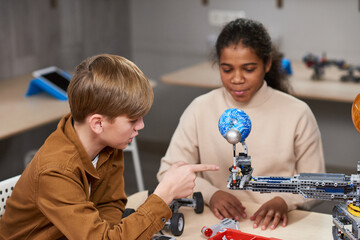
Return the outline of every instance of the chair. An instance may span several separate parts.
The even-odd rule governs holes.
[[[132,156],[134,167],[136,178],[137,183],[138,191],[143,191],[145,190],[144,185],[143,177],[142,173],[140,160],[137,146],[136,139],[137,138],[133,138],[132,142],[128,145],[126,149],[124,149],[124,152],[128,151],[132,153]]]
[[[0,184],[0,218],[2,217],[5,210],[6,201],[10,196],[16,183],[20,177],[20,175],[1,181]]]

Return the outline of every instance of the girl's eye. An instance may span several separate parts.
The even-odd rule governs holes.
[[[254,68],[250,68],[252,69],[245,69],[246,72],[252,72],[256,69]]]
[[[227,73],[231,72],[232,69],[223,69],[221,70],[225,73]]]

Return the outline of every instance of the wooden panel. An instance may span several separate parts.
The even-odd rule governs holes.
[[[120,1],[116,0],[101,1],[95,0],[91,0],[91,4],[86,4],[84,7],[83,25],[84,41],[84,55],[89,56],[103,52],[117,54],[130,58],[130,28],[129,3],[125,0]]]
[[[11,14],[11,6],[12,0],[6,0],[1,2],[0,13],[0,27],[1,31],[0,38],[0,50],[1,48],[0,55],[0,80],[3,78],[8,78],[12,76],[13,59],[12,54],[12,39],[11,30],[12,30],[10,18]]]
[[[14,54],[16,58],[25,58],[30,56],[34,56],[35,52],[35,36],[33,31],[36,27],[36,23],[34,17],[36,13],[34,7],[33,3],[29,0],[22,1],[14,1],[12,9],[12,18],[14,33],[14,37],[13,39],[15,44],[14,49]]]
[[[61,14],[60,25],[61,32],[60,39],[60,57],[62,68],[72,70],[75,66],[79,64],[84,57],[84,43],[86,42],[86,38],[84,38],[83,24],[91,24],[91,22],[85,23],[87,22],[83,21],[84,11],[83,1],[59,1],[58,6]]]
[[[27,73],[31,71],[36,65],[36,41],[37,43],[36,34],[36,30],[37,24],[36,20],[39,10],[35,8],[37,6],[30,0],[26,0],[22,1],[13,1],[11,8],[10,24],[11,28],[11,36],[12,40],[11,45],[6,47],[11,47],[12,51],[13,62],[12,75],[19,75]]]
[[[0,80],[6,79],[25,74],[37,69],[52,65],[71,70],[86,57],[104,52],[122,55],[130,59],[130,43],[129,0],[91,0],[61,1],[27,0],[19,1],[4,0],[0,9],[0,25],[1,29],[0,42]]]

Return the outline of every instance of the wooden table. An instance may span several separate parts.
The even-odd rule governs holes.
[[[67,113],[69,112],[68,101],[60,101],[45,93],[41,93],[30,97],[25,97],[25,94],[28,88],[29,83],[32,79],[31,73],[23,76],[3,81],[0,81],[0,111],[1,117],[0,140],[5,138],[51,122],[58,120]]]
[[[296,210],[289,212],[289,223],[287,227],[278,227],[274,230],[268,230],[263,231],[259,228],[253,229],[252,224],[253,222],[248,219],[240,221],[240,230],[244,232],[267,237],[272,237],[287,240],[306,240],[304,239],[328,240],[333,239],[332,234],[332,217],[331,215],[305,211]],[[220,220],[215,217],[206,205],[202,214],[196,214],[192,208],[185,207],[181,207],[179,211],[184,214],[185,222],[185,228],[183,234],[175,239],[182,240],[206,239],[201,232],[202,227],[207,226],[209,227],[215,224],[219,224]],[[143,191],[132,195],[128,198],[129,201],[126,207],[135,209],[144,202],[147,197],[147,191]],[[256,203],[244,203],[248,216],[251,216],[259,207]],[[164,233],[171,235],[171,233],[166,232]]]
[[[11,136],[58,120],[70,111],[68,101],[61,101],[51,96],[45,92],[28,97],[25,97],[29,83],[33,78],[30,74],[3,81],[0,81],[0,113],[2,125],[0,127],[0,140]],[[152,87],[156,87],[156,82],[149,80]]]
[[[348,82],[341,82],[339,78],[347,73],[345,71],[341,71],[334,66],[326,67],[325,70],[324,80],[311,80],[311,77],[313,70],[305,66],[305,64],[299,61],[293,61],[292,64],[293,74],[290,78],[290,81],[293,87],[293,92],[292,94],[298,97],[314,99],[326,100],[352,103],[355,98],[360,92],[360,83]],[[161,76],[161,81],[171,84],[209,88],[216,88],[222,86],[218,67],[213,65],[209,62],[205,62],[183,69]]]

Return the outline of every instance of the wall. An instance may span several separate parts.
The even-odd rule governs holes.
[[[53,65],[70,71],[85,58],[97,54],[106,52],[120,55],[130,58],[131,54],[130,37],[129,0],[48,0],[24,0],[20,1],[2,0],[0,11],[0,81],[6,79],[20,75],[27,74],[37,69]],[[30,150],[39,148],[49,134],[55,130],[57,123],[52,123],[14,136],[0,140],[0,180],[16,175],[21,173],[24,168],[23,160],[26,154]],[[6,123],[1,122],[2,127],[6,127]]]
[[[128,0],[109,0],[105,1],[99,0],[27,0],[18,1],[2,0],[0,11],[0,80],[28,73],[36,69],[54,65],[64,69],[71,70],[86,57],[99,53],[108,52],[130,57],[130,33]]]
[[[208,22],[208,12],[214,9],[229,10],[241,10],[245,11],[246,16],[263,22],[272,36],[280,46],[280,50],[289,58],[300,60],[306,53],[311,52],[318,55],[326,53],[329,58],[339,58],[353,64],[360,64],[360,33],[359,29],[360,15],[358,1],[354,0],[341,1],[335,0],[304,0],[300,1],[292,0],[285,0],[282,9],[276,8],[276,0],[208,0],[209,4],[205,6],[198,0],[185,0],[181,1],[171,0],[132,0],[131,7],[132,51],[134,60],[156,79],[165,71],[192,64],[208,57],[211,46],[208,39],[219,32],[220,28],[211,26]]]
[[[354,0],[343,1],[333,0],[284,0],[282,9],[276,8],[276,0],[208,0],[209,4],[204,6],[200,0],[185,0],[181,1],[171,0],[132,0],[131,5],[132,55],[134,60],[150,78],[159,81],[161,75],[207,60],[210,54],[212,47],[211,39],[218,34],[220,28],[211,26],[208,22],[208,14],[211,9],[232,10],[244,10],[247,17],[261,21],[266,25],[270,33],[282,52],[289,58],[295,60],[301,60],[304,55],[309,52],[319,55],[326,53],[328,58],[343,59],[352,64],[360,64],[360,31],[358,31],[360,23],[360,15],[358,1]],[[356,170],[356,163],[360,158],[360,136],[353,127],[350,114],[351,104],[304,99],[312,109],[318,121],[323,139],[325,156],[328,169],[332,170],[345,169]],[[142,137],[164,142],[169,140],[177,124],[178,118],[186,106],[194,97],[209,90],[159,84],[155,91],[155,101],[153,107],[148,116],[147,128],[143,130]],[[157,129],[156,134],[148,129]],[[168,104],[163,108],[164,101]]]

